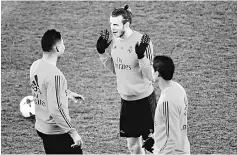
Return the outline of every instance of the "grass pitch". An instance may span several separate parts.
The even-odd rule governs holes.
[[[84,95],[87,100],[81,104],[69,104],[72,121],[84,140],[84,154],[129,154],[126,145],[126,140],[118,136],[120,99],[116,89],[116,78],[103,67],[98,57],[95,46],[100,30],[109,27],[109,16],[113,8],[123,6],[125,2],[98,1],[94,2],[86,1],[48,1],[13,1],[1,1],[1,107],[1,154],[40,154],[44,153],[42,142],[34,130],[34,120],[23,118],[19,111],[19,101],[25,96],[30,94],[29,79],[29,68],[32,62],[40,58],[42,54],[40,40],[44,32],[50,28],[54,28],[62,32],[66,48],[64,57],[60,59],[58,66],[67,77],[69,89]],[[191,145],[191,154],[237,154],[237,104],[236,100],[237,76],[237,56],[236,52],[237,46],[237,2],[233,1],[228,2],[210,1],[206,2],[196,1],[190,2],[176,1],[172,2],[154,1],[135,1],[126,3],[130,5],[134,15],[131,27],[136,30],[150,35],[154,46],[154,55],[163,54],[171,56],[174,60],[176,65],[175,78],[186,90],[189,98],[188,129],[188,135]],[[160,93],[155,83],[157,99]]]

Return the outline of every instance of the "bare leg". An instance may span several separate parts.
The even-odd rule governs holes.
[[[142,147],[142,137],[129,137],[131,138],[127,138],[127,145],[129,150],[131,154],[145,154],[145,151]]]

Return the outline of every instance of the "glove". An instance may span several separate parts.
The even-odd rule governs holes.
[[[143,148],[144,148],[148,151],[152,153],[153,153],[153,149],[154,151],[153,147],[154,143],[154,139],[151,137],[150,137],[144,141],[142,147]]]
[[[106,29],[102,31],[101,31],[99,39],[97,41],[97,45],[96,45],[98,53],[101,54],[103,54],[103,52],[104,54],[106,47],[107,49],[110,44],[112,40],[108,42],[109,37],[109,33],[107,29]]]
[[[138,57],[138,59],[142,59],[144,56],[144,54],[148,45],[149,45],[150,39],[150,37],[146,34],[142,36],[140,46],[138,42],[135,46],[135,50]]]

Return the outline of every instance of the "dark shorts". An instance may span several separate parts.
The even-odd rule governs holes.
[[[133,101],[128,101],[121,99],[120,123],[120,136],[123,137],[138,137],[142,136],[144,138],[142,139],[147,139],[149,134],[154,132],[154,121],[155,109],[157,105],[155,92],[154,92],[150,95],[142,99]]]
[[[81,147],[78,147],[72,148],[71,145],[74,144],[73,140],[69,134],[68,133],[56,135],[49,135],[42,133],[38,131],[37,132],[37,133],[41,138],[43,141],[43,143],[46,155],[47,154],[82,154],[82,150]]]

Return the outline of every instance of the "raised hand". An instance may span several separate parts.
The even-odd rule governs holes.
[[[150,37],[146,34],[142,36],[140,44],[138,42],[135,46],[135,50],[138,57],[138,59],[142,59],[144,56],[144,54],[148,46],[150,41]]]
[[[103,54],[104,53],[106,48],[108,48],[109,44],[110,46],[111,41],[109,41],[109,31],[106,29],[100,32],[100,36],[98,40],[97,41],[97,45],[96,43],[97,50],[99,54]]]

